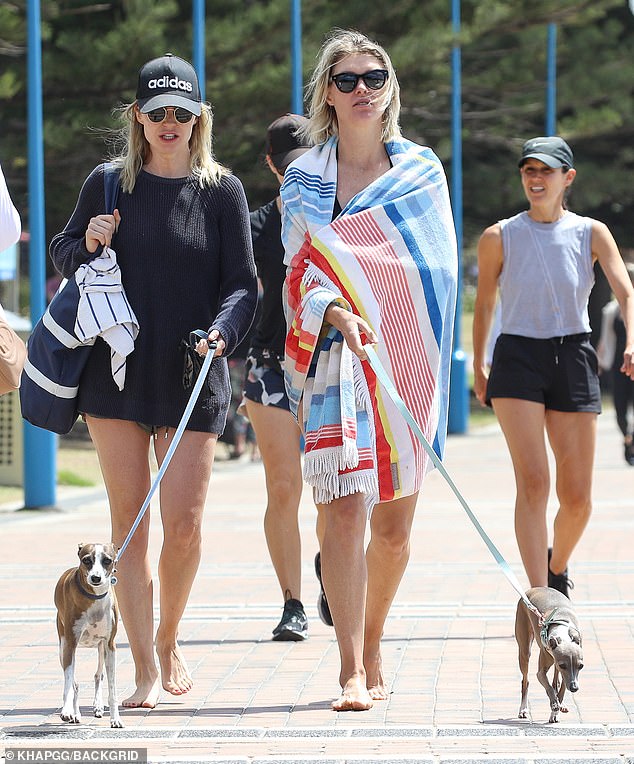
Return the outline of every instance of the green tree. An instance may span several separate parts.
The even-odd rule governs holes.
[[[521,142],[544,131],[546,31],[550,21],[558,24],[558,132],[572,142],[579,174],[570,203],[575,210],[605,220],[623,247],[634,247],[634,192],[630,180],[633,168],[634,19],[625,0],[462,0],[463,159],[465,252],[469,259],[482,227],[523,207],[523,200],[514,168]],[[138,69],[145,60],[169,51],[191,59],[191,1],[181,0],[47,0],[42,5],[43,88],[47,238],[62,228],[72,211],[83,177],[113,149],[106,141],[117,123],[112,107],[133,100]],[[206,96],[214,108],[215,151],[220,161],[232,168],[244,183],[252,208],[274,195],[276,182],[262,163],[266,125],[290,108],[290,0],[215,0],[206,4]],[[303,0],[303,79],[309,76],[325,34],[335,26],[357,28],[385,45],[395,63],[402,92],[402,126],[405,136],[433,147],[451,172],[450,114],[452,33],[449,0],[391,0],[390,4],[362,1]],[[26,0],[0,3],[0,118],[4,127],[0,159],[28,228],[26,125]]]

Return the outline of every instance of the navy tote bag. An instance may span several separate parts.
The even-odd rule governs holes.
[[[83,344],[76,336],[74,330],[80,294],[74,275],[62,284],[41,318],[35,326],[27,342],[27,355],[20,385],[20,400],[22,417],[34,425],[59,434],[66,434],[71,430],[78,416],[77,399],[80,378],[95,339]],[[104,187],[107,213],[111,214],[116,206],[119,188],[119,171],[107,163],[104,167]]]

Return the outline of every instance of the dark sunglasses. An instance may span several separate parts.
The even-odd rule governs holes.
[[[158,123],[164,121],[167,117],[168,109],[172,109],[175,117],[176,121],[183,124],[189,122],[194,115],[186,109],[179,107],[160,107],[147,112],[146,115],[151,122]]]
[[[351,93],[356,87],[360,79],[362,79],[366,87],[372,90],[379,90],[383,88],[388,78],[388,71],[383,69],[376,69],[362,74],[358,74],[350,72],[345,72],[334,75],[330,78],[335,84],[339,91],[345,93]]]

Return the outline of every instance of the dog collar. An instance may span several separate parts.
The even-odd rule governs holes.
[[[77,586],[81,593],[85,596],[93,600],[99,600],[104,598],[108,593],[107,589],[103,594],[98,595],[89,592],[82,586],[79,579],[78,573],[77,571],[74,578]]]
[[[540,630],[540,638],[544,648],[548,648],[548,632],[550,627],[554,625],[564,625],[571,626],[570,621],[566,620],[558,619],[555,617],[558,609],[554,608],[548,616],[548,617],[544,619]]]

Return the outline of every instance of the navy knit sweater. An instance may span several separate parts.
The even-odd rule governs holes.
[[[182,386],[183,355],[180,346],[194,328],[217,328],[226,343],[225,355],[229,355],[249,330],[257,303],[257,287],[251,240],[248,208],[242,184],[234,175],[224,176],[217,186],[202,189],[194,178],[164,178],[141,171],[132,194],[120,192],[117,204],[122,219],[113,241],[126,294],[141,327],[132,354],[128,357],[125,387],[120,392],[112,379],[109,347],[99,337],[92,351],[80,382],[79,411],[99,416],[136,421],[155,426],[177,426],[190,395]],[[86,178],[75,209],[65,229],[51,240],[50,254],[56,267],[65,277],[71,277],[80,264],[100,255],[100,246],[93,255],[86,250],[84,237],[90,217],[105,213],[102,164]],[[188,430],[221,433],[224,427],[231,394],[226,357],[213,360],[207,382],[189,421]]]

